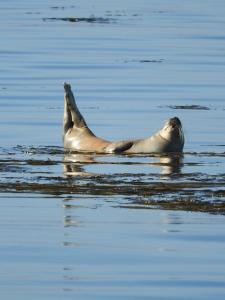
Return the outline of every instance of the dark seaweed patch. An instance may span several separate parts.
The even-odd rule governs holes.
[[[163,59],[152,59],[150,60],[141,60],[138,62],[143,63],[159,63],[163,62]]]
[[[204,173],[204,165],[209,163],[209,157],[213,164],[224,164],[225,153],[204,152],[196,153],[184,153],[184,155],[147,155],[127,156],[84,154],[74,154],[66,153],[62,147],[30,147],[18,146],[7,150],[1,148],[0,172],[1,176],[0,189],[2,193],[35,193],[53,196],[81,195],[99,197],[111,197],[117,201],[112,205],[121,205],[127,208],[163,209],[196,211],[225,214],[225,174],[220,166],[220,173],[216,174]],[[129,172],[132,165],[140,172]],[[117,165],[125,171],[117,173]],[[129,199],[128,204],[117,199]],[[107,173],[100,173],[103,165]],[[90,167],[92,171],[99,172],[96,174],[88,171]],[[149,165],[149,172],[145,170]],[[201,158],[199,162],[197,157]]]
[[[184,199],[178,199],[171,201],[161,200],[153,201],[155,200],[146,199],[142,199],[134,200],[130,197],[128,204],[123,205],[125,204],[119,206],[120,208],[139,209],[154,209],[175,210],[182,210],[196,212],[206,212],[216,214],[225,214],[225,203],[223,202],[218,201],[214,203],[209,201],[210,202],[204,202],[196,200],[195,199],[194,201],[192,197]]]
[[[40,182],[43,178],[41,177],[37,178],[37,182],[24,182],[26,181],[16,182],[0,183],[1,191],[8,192],[25,193],[42,193],[48,195],[65,195],[69,194],[99,196],[112,196],[110,197],[126,196],[130,197],[128,203],[123,207],[132,208],[157,208],[175,210],[181,210],[209,212],[224,214],[225,212],[225,203],[224,201],[225,191],[222,187],[225,183],[224,181],[220,183],[220,189],[216,191],[213,191],[215,184],[211,182],[198,182],[172,183],[154,182],[147,184],[138,180],[131,183],[125,181],[121,178],[116,180],[114,174],[111,178],[99,177],[94,177],[80,181],[78,177],[75,182],[62,177],[55,177],[51,179],[54,181]]]
[[[91,16],[89,17],[69,17],[61,18],[55,17],[43,18],[43,21],[62,21],[74,23],[84,22],[89,23],[96,23],[105,24],[110,23],[116,20],[112,19],[113,18],[107,18]]]
[[[168,108],[174,109],[193,110],[210,110],[210,108],[205,106],[197,105],[171,105],[167,107],[170,107]]]
[[[165,60],[163,59],[144,59],[138,60],[135,59],[131,60],[124,60],[124,63],[161,63]]]

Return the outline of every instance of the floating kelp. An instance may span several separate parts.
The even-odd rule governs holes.
[[[206,106],[198,105],[171,105],[167,107],[170,107],[168,108],[175,109],[191,110],[210,110],[210,108]]]
[[[61,17],[63,18],[57,17],[48,17],[41,19],[44,21],[62,21],[76,23],[80,22],[93,23],[107,24],[108,23],[114,22],[115,20],[111,18],[107,18],[91,16],[89,17]]]
[[[69,195],[78,196],[109,197],[113,199],[117,199],[113,205],[120,205],[118,201],[121,197],[129,200],[122,206],[129,208],[140,208],[153,209],[153,208],[210,212],[223,214],[225,210],[225,180],[224,163],[225,153],[205,152],[196,152],[180,154],[146,155],[102,155],[66,152],[60,147],[45,146],[37,147],[18,146],[8,149],[0,148],[0,188],[2,193],[23,193],[65,197]],[[216,166],[216,170],[213,174],[211,166]]]
[[[124,63],[161,63],[165,60],[163,59],[138,59],[140,60],[136,59],[131,59],[133,60],[124,60]]]
[[[145,199],[135,199],[135,200],[131,198],[129,199],[128,204],[124,204],[119,206],[120,208],[139,209],[153,209],[174,210],[182,210],[194,212],[205,212],[217,214],[225,214],[225,203],[223,202],[218,201],[214,202],[206,202],[195,200],[194,200],[190,197],[191,198],[182,199],[178,199],[171,201],[161,200],[153,201],[155,200]]]

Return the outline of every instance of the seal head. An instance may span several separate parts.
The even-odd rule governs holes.
[[[179,118],[177,117],[172,117],[174,118],[170,118],[165,124],[164,127],[160,130],[159,135],[164,139],[169,142],[167,146],[165,147],[167,152],[170,151],[176,152],[180,152],[183,150],[184,144],[184,135],[181,122]]]

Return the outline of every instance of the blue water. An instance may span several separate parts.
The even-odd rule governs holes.
[[[1,39],[0,56],[0,173],[0,220],[1,224],[0,259],[0,294],[2,299],[157,299],[224,299],[225,291],[225,227],[224,208],[216,210],[214,205],[225,203],[225,155],[224,124],[225,110],[225,1],[165,1],[127,1],[78,1],[42,1],[11,1],[0,3],[0,35]],[[157,131],[168,118],[176,115],[182,120],[186,138],[184,156],[178,164],[172,164],[168,157],[136,156],[132,157],[118,156],[64,157],[62,146],[63,86],[64,80],[71,83],[78,105],[92,130],[99,136],[112,140],[145,137]],[[180,201],[207,203],[207,208],[195,209],[176,205],[169,209],[160,202],[158,207],[151,201]],[[161,184],[178,185],[177,190],[157,192],[157,187],[163,188]],[[66,18],[78,18],[80,22],[71,22]],[[192,105],[198,105],[199,109],[193,109]]]

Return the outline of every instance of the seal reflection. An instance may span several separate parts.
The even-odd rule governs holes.
[[[66,176],[79,177],[84,177],[101,176],[108,175],[98,171],[102,168],[96,168],[98,172],[90,172],[86,171],[86,167],[91,164],[93,164],[101,166],[105,164],[109,165],[110,170],[110,163],[105,161],[104,160],[104,156],[100,156],[101,158],[103,157],[103,161],[99,162],[98,162],[96,154],[76,153],[69,153],[64,156],[64,173]],[[141,163],[144,166],[149,165],[150,167],[160,167],[159,171],[155,168],[154,169],[156,174],[166,175],[170,176],[171,175],[180,174],[182,170],[183,164],[183,155],[178,153],[170,154],[148,156],[144,156],[148,161],[148,162],[138,163],[141,170]],[[124,161],[120,162],[116,162],[116,164],[127,164],[127,158],[131,158],[128,156],[124,156]],[[137,162],[128,162],[133,165],[137,164]],[[134,159],[136,156],[130,156]],[[138,159],[141,156],[137,156]],[[149,158],[151,161],[149,162]],[[115,164],[115,162],[112,163]]]
[[[85,171],[85,165],[93,163],[95,163],[94,155],[85,154],[77,153],[69,153],[71,154],[66,154],[64,157],[64,174],[67,176],[75,176],[73,177],[79,176],[83,177],[95,175],[92,173],[88,173],[90,172]]]
[[[171,175],[180,174],[182,170],[183,164],[183,155],[177,154],[173,154],[175,155],[162,156],[158,157],[159,163],[161,167],[161,172],[159,172],[163,175]]]

